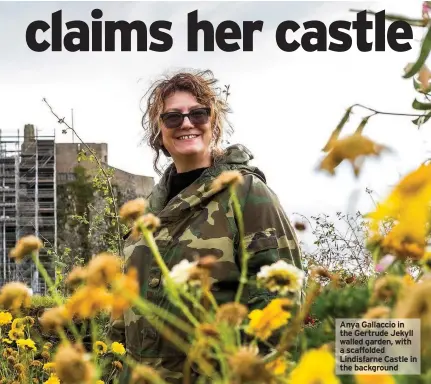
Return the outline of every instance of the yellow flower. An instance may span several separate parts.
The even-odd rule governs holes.
[[[216,323],[226,323],[231,326],[239,326],[248,315],[248,311],[247,307],[242,304],[233,302],[229,302],[221,305],[218,307],[216,315]]]
[[[394,227],[382,242],[382,245],[388,253],[392,251],[395,255],[409,257],[410,256],[416,259],[420,259],[424,254],[425,240],[429,218],[429,206],[431,199],[431,164],[427,164],[419,167],[405,176],[396,186],[385,200],[377,206],[376,210],[365,215],[372,220],[371,225],[372,231],[376,232],[380,222],[386,219],[393,219],[397,221]],[[371,236],[376,236],[376,233],[372,233]]]
[[[127,274],[119,274],[113,283],[113,295],[112,310],[111,314],[114,320],[120,317],[124,310],[128,309],[131,305],[133,300],[139,296],[139,290],[138,273],[136,268],[132,267],[127,271]]]
[[[246,383],[250,382],[261,383],[270,383],[271,373],[267,370],[262,358],[258,354],[258,350],[250,347],[242,347],[228,358],[228,363],[232,371],[234,383]]]
[[[11,343],[12,345],[13,341],[7,338],[3,338],[2,341],[3,342],[10,345]]]
[[[43,243],[38,237],[31,235],[19,239],[15,247],[10,251],[10,257],[15,259],[16,261],[21,262],[24,257],[32,252],[37,251],[43,247]]]
[[[384,374],[380,375],[356,375],[355,378],[356,384],[396,384],[396,382],[393,377],[394,376]]]
[[[244,183],[244,179],[242,175],[239,171],[233,170],[231,171],[225,171],[220,174],[213,182],[212,184],[212,188],[214,191],[218,191],[222,189],[224,186],[229,185],[235,186]]]
[[[415,280],[414,279],[411,275],[407,273],[407,274],[404,275],[402,279],[403,279],[403,283],[407,286],[410,286],[415,284]]]
[[[105,354],[107,351],[107,346],[104,342],[100,341],[96,341],[93,346],[93,351],[100,355]]]
[[[374,143],[373,141],[359,133],[354,134],[341,139],[334,140],[331,144],[331,148],[329,152],[320,164],[319,169],[328,171],[330,174],[335,175],[335,169],[341,162],[345,160],[349,161],[352,165],[355,175],[358,177],[364,156],[368,156],[372,155],[379,156],[382,151],[387,148],[381,145]]]
[[[279,358],[267,364],[266,365],[266,369],[273,374],[277,376],[282,375],[284,374],[287,368],[287,364],[285,360],[283,358]]]
[[[321,348],[319,349],[312,349],[303,354],[298,364],[292,372],[290,376],[289,384],[313,384],[317,383],[322,384],[338,384],[340,383],[339,379],[335,376],[335,360],[333,355],[325,348]]]
[[[73,289],[77,288],[80,285],[85,282],[85,281],[87,277],[87,269],[80,266],[76,266],[68,275],[66,281],[67,286],[68,286]]]
[[[50,372],[54,372],[55,370],[55,363],[53,362],[48,362],[43,365],[43,370]]]
[[[263,310],[258,309],[253,311],[249,314],[250,322],[246,331],[246,332],[254,335],[265,341],[275,330],[288,323],[287,322],[291,316],[291,313],[285,310],[285,307],[290,305],[293,303],[288,299],[278,299],[280,298],[272,300]]]
[[[104,384],[104,381],[100,380],[98,380],[97,379],[96,384]]]
[[[144,214],[148,204],[146,200],[142,198],[138,198],[138,199],[131,200],[127,202],[120,208],[119,215],[123,220],[135,220],[140,216]]]
[[[22,339],[24,337],[24,333],[23,331],[19,329],[14,329],[13,327],[8,333],[8,335],[10,340],[15,340]]]
[[[61,327],[65,325],[70,320],[68,312],[64,305],[60,305],[62,306],[46,309],[42,315],[39,319],[39,321],[45,331],[57,330],[57,327]],[[43,349],[51,349],[52,345],[49,347]]]
[[[10,323],[11,323],[12,319],[12,315],[8,312],[0,312],[0,326],[6,325]]]
[[[113,297],[104,287],[84,286],[76,290],[65,305],[67,313],[71,318],[75,315],[82,319],[96,316],[99,312],[110,309],[112,305]]]
[[[160,227],[161,223],[160,219],[152,213],[148,213],[137,218],[134,223],[132,228],[131,235],[132,239],[137,240],[141,237],[143,228],[145,228],[150,231],[153,232],[158,228]]]
[[[13,282],[5,284],[1,289],[0,292],[0,306],[7,310],[14,311],[19,309],[22,307],[29,307],[31,303],[30,292],[28,288],[25,284],[18,282]]]
[[[60,384],[60,380],[55,374],[51,374],[48,380],[43,383],[45,384]]]
[[[85,355],[82,347],[77,345],[71,345],[67,343],[60,345],[54,358],[56,373],[61,382],[66,384],[79,383],[88,383],[93,379],[95,372],[95,368]]]
[[[401,259],[405,259],[409,257],[415,260],[420,260],[423,256],[425,252],[426,242],[426,229],[425,222],[420,220],[419,218],[412,215],[412,217],[401,219],[399,223],[395,225],[389,233],[385,236],[381,242],[381,247],[385,254],[392,254]]]
[[[18,348],[23,349],[27,351],[31,351],[29,350],[35,351],[37,350],[34,341],[31,339],[20,339],[16,341]]]
[[[125,353],[126,352],[124,347],[123,344],[117,342],[113,342],[111,345],[111,349],[115,354],[124,355]]]
[[[20,330],[24,330],[25,324],[25,319],[23,318],[15,318],[12,323],[11,328],[14,329]]]
[[[116,256],[110,253],[104,252],[95,256],[90,262],[87,268],[87,284],[94,286],[106,286],[110,284],[117,274],[121,272],[121,266],[120,259]]]

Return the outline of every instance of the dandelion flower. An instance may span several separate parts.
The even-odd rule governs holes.
[[[148,213],[137,218],[134,223],[131,233],[131,235],[132,239],[137,240],[141,237],[143,228],[145,228],[151,232],[154,232],[156,229],[160,227],[161,223],[160,219],[152,213]]]
[[[121,274],[114,280],[113,285],[113,298],[111,312],[113,319],[118,319],[124,311],[130,307],[134,299],[139,296],[139,290],[138,273],[136,268],[130,267],[126,274]]]
[[[55,330],[59,327],[65,326],[70,319],[69,314],[66,308],[62,304],[62,306],[51,308],[45,310],[40,318],[39,317],[39,322],[42,326],[45,331],[51,331]],[[46,349],[45,347],[44,345],[44,349]]]
[[[75,291],[66,304],[65,307],[70,317],[75,315],[82,319],[94,317],[100,312],[106,310],[110,310],[113,298],[111,294],[101,287],[85,286]]]
[[[13,343],[13,341],[7,338],[3,338],[2,341],[4,343],[9,344],[9,345]]]
[[[229,185],[235,186],[239,184],[243,184],[244,183],[244,179],[242,175],[239,171],[233,170],[229,171],[225,171],[220,174],[213,182],[212,185],[212,189],[215,191],[220,191],[224,186]]]
[[[288,292],[296,292],[302,289],[305,273],[301,270],[283,260],[278,260],[277,262],[267,266],[263,266],[257,276],[257,281],[272,292],[279,292],[282,296]]]
[[[138,199],[131,200],[127,202],[120,208],[119,215],[123,220],[135,220],[140,216],[144,214],[146,210],[148,204],[146,200],[142,198],[138,198]]]
[[[0,326],[3,326],[11,323],[12,321],[12,315],[8,312],[0,312]]]
[[[23,318],[15,318],[12,323],[11,328],[13,329],[24,330],[25,326],[25,319]]]
[[[228,358],[228,363],[236,380],[234,381],[239,383],[256,382],[265,383],[269,382],[271,376],[268,370],[266,369],[265,364],[259,355],[252,349],[244,347]]]
[[[120,355],[124,355],[126,351],[123,345],[124,344],[122,344],[118,342],[113,342],[111,345],[111,349],[113,353]]]
[[[253,310],[249,315],[250,321],[246,332],[254,335],[263,340],[268,339],[275,330],[286,324],[291,317],[291,313],[285,310],[285,306],[290,306],[292,302],[288,299],[282,299],[278,298],[273,300],[262,310],[261,309]]]
[[[18,282],[12,282],[6,284],[1,288],[0,293],[0,306],[7,310],[14,311],[19,309],[22,307],[26,308],[30,306],[31,302],[30,292],[27,286],[22,283]]]
[[[24,333],[21,329],[17,329],[13,328],[8,332],[9,339],[12,340],[16,340],[21,339],[24,337]]]
[[[355,380],[356,384],[396,384],[396,382],[393,377],[393,376],[385,374],[373,375],[364,375],[360,374],[355,376]]]
[[[224,322],[231,326],[235,327],[240,325],[247,316],[249,310],[245,306],[239,303],[232,302],[230,303],[221,304],[217,310],[216,317],[216,323]]]
[[[117,360],[115,361],[114,362],[113,360],[112,365],[114,368],[115,369],[119,371],[121,371],[123,368],[123,366],[121,362]]]
[[[16,261],[21,262],[24,257],[32,252],[37,251],[43,247],[43,243],[38,237],[31,235],[20,238],[15,246],[10,253],[10,257],[15,259]]]
[[[73,269],[68,275],[66,280],[66,284],[71,288],[74,289],[84,283],[87,277],[87,269],[80,266],[77,266],[73,268]]]
[[[57,375],[53,374],[51,374],[48,380],[43,383],[46,384],[59,384],[61,383],[60,380]]]
[[[121,263],[119,257],[109,253],[105,252],[94,257],[90,262],[87,269],[87,284],[95,286],[106,286],[111,283],[117,274],[121,272]]]
[[[318,349],[311,349],[303,354],[298,364],[292,372],[290,376],[289,384],[313,384],[317,383],[322,384],[338,384],[340,383],[339,379],[335,376],[335,360],[333,355],[325,348],[320,348]]]
[[[48,362],[43,365],[43,370],[49,372],[55,372],[55,363],[53,362]]]
[[[136,365],[133,370],[133,371],[131,375],[131,379],[130,384],[144,384],[147,382],[151,383],[161,381],[161,379],[159,375],[154,369],[149,366],[145,365]]]
[[[37,350],[35,344],[35,342],[31,339],[19,339],[16,341],[18,348],[23,349],[27,351],[35,351]]]
[[[33,360],[30,364],[30,366],[34,367],[39,368],[43,366],[43,363],[41,361],[37,360]]]
[[[331,149],[324,159],[320,163],[319,169],[327,171],[333,176],[335,173],[335,168],[338,167],[341,162],[345,160],[349,161],[352,165],[355,176],[359,175],[362,163],[365,156],[370,156],[372,155],[379,156],[382,151],[387,148],[374,142],[361,134],[356,133],[344,138],[335,140],[331,145]]]
[[[106,383],[102,380],[98,380],[97,379],[96,384],[104,384]]]
[[[277,359],[271,362],[266,364],[266,369],[274,375],[279,376],[279,375],[283,375],[286,371],[287,367],[287,365],[286,361],[282,358],[277,358]]]
[[[107,351],[107,346],[104,342],[100,341],[96,341],[93,346],[93,351],[100,355],[105,354]]]
[[[61,344],[54,358],[56,373],[62,384],[79,384],[90,383],[93,378],[95,373],[94,366],[90,363],[89,359],[77,345],[73,346],[69,344]]]

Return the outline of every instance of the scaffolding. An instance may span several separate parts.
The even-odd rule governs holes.
[[[47,271],[51,278],[55,278],[55,268],[53,258],[57,250],[56,179],[55,134],[49,135],[41,135],[36,132],[33,125],[26,125],[22,136],[19,129],[15,132],[0,130],[0,248],[1,252],[0,261],[1,269],[0,286],[9,281],[22,281],[32,288],[33,292],[43,294],[47,288],[43,278],[39,274],[34,264],[29,259],[18,264],[9,258],[9,254],[18,239],[26,235],[36,235],[44,242],[45,246],[38,255],[40,261]]]

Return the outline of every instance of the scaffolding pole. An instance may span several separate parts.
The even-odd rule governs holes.
[[[1,211],[1,260],[2,264],[1,269],[0,288],[6,281],[19,280],[31,286],[34,293],[43,293],[47,290],[45,283],[32,262],[26,261],[19,265],[10,260],[8,255],[18,239],[24,236],[33,234],[39,237],[48,244],[54,244],[55,253],[57,247],[56,182],[55,134],[44,135],[35,132],[34,125],[25,125],[23,136],[20,130],[16,131],[0,130],[0,186],[2,195],[0,199]],[[38,255],[40,261],[47,271],[52,278],[55,272],[53,254],[45,249],[41,249]]]

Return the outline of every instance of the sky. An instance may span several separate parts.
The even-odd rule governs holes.
[[[128,172],[158,178],[152,167],[152,152],[144,143],[141,122],[144,94],[147,87],[163,73],[184,68],[211,69],[222,85],[230,84],[229,101],[233,112],[230,119],[236,131],[228,142],[244,144],[254,155],[253,163],[266,174],[269,187],[278,195],[286,212],[293,218],[296,212],[308,216],[323,213],[366,211],[372,208],[372,201],[365,188],[373,190],[375,199],[383,199],[399,178],[415,168],[431,154],[431,133],[427,124],[419,130],[411,122],[412,118],[377,115],[371,118],[363,134],[394,150],[378,159],[368,159],[359,178],[355,178],[350,167],[342,163],[334,178],[315,170],[323,155],[321,149],[349,105],[359,103],[382,111],[414,113],[411,104],[415,96],[411,81],[402,78],[405,65],[416,60],[422,31],[417,28],[412,50],[402,53],[392,51],[363,53],[356,49],[354,32],[352,49],[344,53],[326,52],[307,53],[301,49],[291,53],[281,51],[275,43],[275,28],[284,20],[294,20],[301,24],[308,20],[320,20],[328,24],[336,20],[354,20],[356,16],[350,9],[368,9],[421,18],[421,0],[400,1],[370,2],[122,2],[0,2],[0,130],[21,130],[25,124],[33,124],[42,132],[55,133],[57,142],[72,142],[71,134],[62,135],[60,127],[41,98],[46,98],[57,113],[70,121],[71,108],[74,112],[74,127],[86,142],[107,142],[109,150],[109,163]],[[148,25],[157,20],[168,20],[172,22],[173,47],[167,52],[32,52],[25,43],[25,30],[34,19],[50,22],[52,13],[62,9],[64,22],[77,19],[90,22],[93,8],[100,8],[104,14],[102,20],[142,20]],[[240,26],[244,20],[263,20],[263,31],[255,35],[253,52],[224,52],[216,48],[215,52],[204,52],[201,44],[198,52],[187,52],[187,14],[197,9],[200,19],[210,20],[215,26],[224,20],[235,20]],[[357,108],[342,134],[353,132],[366,111]],[[49,32],[44,36],[50,40]]]

